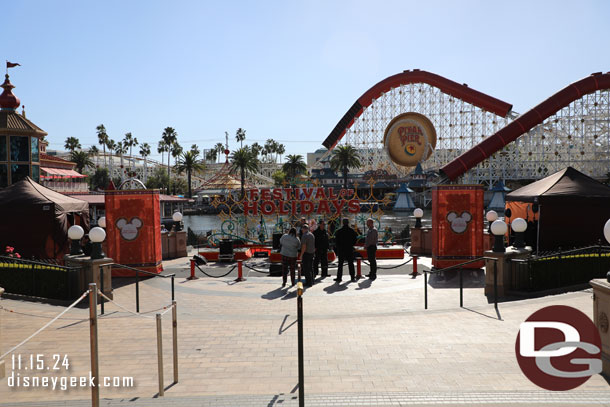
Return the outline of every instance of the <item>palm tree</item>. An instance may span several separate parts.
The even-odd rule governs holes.
[[[109,138],[106,132],[105,125],[101,124],[96,127],[96,128],[98,139],[98,144],[102,145],[104,154],[104,164],[105,168],[107,166],[106,155],[106,148]]]
[[[208,161],[214,162],[217,160],[218,154],[217,150],[215,149],[211,149],[206,152],[205,160]]]
[[[257,156],[263,149],[263,147],[258,143],[256,142],[252,144],[251,147],[252,152]]]
[[[246,136],[246,132],[244,129],[240,128],[238,128],[236,132],[236,141],[240,142],[240,147],[243,148],[243,141],[245,140]]]
[[[286,161],[282,167],[282,171],[286,174],[286,178],[294,182],[294,178],[298,175],[307,172],[307,167],[303,159],[303,155],[288,155]]]
[[[271,161],[271,158],[270,158],[275,151],[275,141],[272,139],[267,139],[264,146],[264,153],[268,158],[269,156],[269,161]]]
[[[167,147],[166,151],[170,152],[172,151],[172,147],[177,141],[177,133],[174,128],[170,127],[166,127],[162,134],[162,139]],[[168,154],[168,169],[167,167],[168,175],[168,195],[170,191],[171,178],[170,169],[170,162],[171,154]]]
[[[81,173],[87,167],[93,168],[94,164],[90,157],[89,152],[81,151],[72,151],[70,155],[70,161],[76,163],[76,168],[77,172]]]
[[[241,189],[241,194],[242,200],[245,196],[245,180],[247,174],[258,171],[260,163],[258,159],[253,153],[250,148],[247,147],[241,148],[235,151],[231,155],[231,164],[229,171],[233,174],[240,173]]]
[[[158,146],[157,151],[162,154],[162,158],[161,162],[163,165],[164,161],[164,153],[168,151],[168,150],[167,146],[163,140],[162,140],[158,142]]]
[[[197,156],[201,153],[197,145],[196,144],[192,144],[190,150],[191,151]]]
[[[202,171],[205,169],[205,165],[202,161],[197,158],[197,155],[193,150],[182,153],[179,157],[175,166],[176,171],[180,174],[186,171],[187,175],[188,189],[188,197],[191,198],[192,196],[191,175],[193,171]]]
[[[173,143],[170,149],[171,156],[174,157],[174,166],[175,164],[176,166],[178,157],[182,154],[183,150],[182,146],[176,141],[177,142]],[[175,193],[175,185],[174,187],[174,195]]]
[[[120,156],[121,169],[120,173],[121,181],[125,180],[124,179],[124,173],[125,175],[123,156],[127,153],[128,149],[128,146],[125,141],[118,141],[116,145],[115,150]]]
[[[98,158],[99,153],[99,149],[94,145],[89,148],[88,153],[90,157],[96,157],[96,161],[95,164],[97,165],[99,161]]]
[[[137,139],[138,138],[133,137],[131,132],[129,132],[125,134],[125,139],[124,137],[123,144],[127,147],[129,147],[129,153],[131,161],[130,164],[130,169],[131,171],[132,167],[131,163],[133,163],[132,148],[133,147],[138,145],[139,143]]]
[[[113,140],[109,138],[106,144],[106,146],[109,150],[110,160],[109,171],[110,179],[112,180],[114,176],[113,173],[113,160],[112,153],[115,149],[117,147],[117,143]]]
[[[343,145],[337,147],[333,150],[332,157],[330,161],[330,166],[333,171],[341,171],[344,179],[344,188],[347,189],[348,187],[347,181],[349,169],[352,168],[359,168],[361,165],[360,156],[357,150],[350,145]]]
[[[221,143],[217,143],[215,146],[215,150],[217,151],[218,157],[222,157],[222,156],[225,152],[225,145]]]
[[[146,183],[147,179],[147,158],[151,153],[151,148],[149,144],[148,143],[144,143],[140,145],[140,149],[139,154],[143,157],[144,163],[144,183]]]
[[[278,143],[276,150],[276,151],[280,156],[280,162],[282,159],[282,155],[286,152],[284,144]]]
[[[65,142],[65,143],[64,147],[71,152],[73,152],[77,149],[81,149],[82,147],[78,138],[74,137],[68,137]]]

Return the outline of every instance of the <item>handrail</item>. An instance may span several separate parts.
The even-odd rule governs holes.
[[[544,259],[559,256],[574,254],[585,251],[590,250],[603,250],[610,251],[610,246],[606,246],[599,244],[600,245],[589,246],[578,248],[573,249],[565,251],[559,251],[552,254],[541,256],[532,256],[532,259],[535,260]]]
[[[105,263],[107,264],[103,264],[103,266],[110,266],[127,269],[141,273],[151,275],[155,277],[161,277],[166,278],[171,277],[175,277],[175,273],[164,275],[138,269],[128,266],[116,263]]]
[[[443,272],[457,268],[467,264],[478,262],[482,260],[498,260],[497,258],[489,257],[480,257],[466,262],[455,265],[441,269],[435,270],[424,270],[424,272],[431,273]]]
[[[171,298],[173,302],[175,299],[175,289],[174,278],[176,275],[175,273],[164,275],[150,272],[143,270],[138,269],[128,266],[116,263],[108,263],[101,265],[100,269],[101,277],[101,288],[103,293],[104,287],[103,271],[104,267],[114,267],[126,269],[130,270],[135,272],[136,276],[136,312],[140,313],[139,312],[139,281],[140,277],[139,274],[141,273],[155,277],[171,278]],[[104,302],[102,299],[101,305],[101,309],[102,315],[104,312]]]

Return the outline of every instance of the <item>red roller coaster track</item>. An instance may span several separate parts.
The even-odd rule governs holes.
[[[438,75],[426,71],[416,70],[410,71],[406,71],[389,77],[379,82],[363,94],[354,104],[338,123],[323,143],[326,148],[331,149],[338,143],[352,125],[355,119],[362,114],[364,108],[372,104],[374,100],[382,95],[382,94],[402,85],[414,83],[424,83],[438,88],[443,92],[490,112],[494,113],[504,118],[510,112],[512,105],[470,88],[466,85],[455,82]]]
[[[454,180],[516,139],[530,130],[574,101],[598,90],[610,89],[610,72],[603,74],[600,71],[569,85],[515,120],[468,151],[442,167],[440,171],[450,179]]]

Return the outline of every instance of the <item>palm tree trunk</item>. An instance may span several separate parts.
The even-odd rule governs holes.
[[[103,144],[104,158],[104,167],[107,168],[107,160],[105,146],[106,148],[105,144]]]
[[[188,185],[188,197],[190,198],[192,197],[191,182],[191,170],[187,171]]]
[[[148,156],[144,156],[144,172],[143,177],[145,185],[147,181],[147,161],[146,157]]]
[[[241,199],[243,200],[245,197],[245,172],[243,167],[242,167],[240,172],[241,180]]]
[[[170,167],[170,163],[171,155],[169,150],[168,152],[168,186],[167,191],[168,189],[168,195],[171,195],[171,189],[170,191],[171,186],[171,182]]]
[[[348,187],[348,171],[347,167],[344,167],[343,171],[344,177],[344,187],[347,191]]]

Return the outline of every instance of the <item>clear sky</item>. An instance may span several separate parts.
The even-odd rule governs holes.
[[[224,140],[224,131],[230,132],[230,149],[236,148],[235,129],[246,128],[247,141],[261,143],[270,137],[285,144],[288,153],[304,155],[317,149],[356,98],[382,79],[410,68],[428,70],[512,104],[514,110],[521,114],[572,82],[597,71],[610,71],[610,1],[332,1],[202,1],[111,0],[97,1],[28,0],[2,2],[2,58],[23,65],[9,70],[15,92],[25,106],[28,118],[49,133],[50,149],[63,149],[64,139],[77,136],[85,148],[97,143],[95,127],[103,122],[110,137],[118,141],[129,131],[141,142],[151,143],[154,155],[163,129],[169,125],[177,130],[179,142],[187,149],[195,142],[202,150]]]

